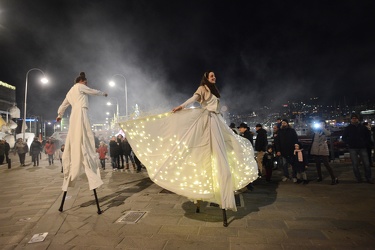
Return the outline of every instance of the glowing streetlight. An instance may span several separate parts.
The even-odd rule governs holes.
[[[125,99],[125,104],[126,112],[125,114],[127,118],[128,114],[128,105],[127,90],[127,82],[125,76],[121,74],[116,74],[112,76],[112,78],[116,76],[119,76],[123,78],[124,79]],[[113,87],[116,85],[114,81],[112,79],[109,83],[110,86]]]
[[[25,136],[26,122],[26,114],[27,100],[27,96],[28,80],[28,76],[30,72],[35,70],[39,71],[43,74],[43,78],[41,80],[42,83],[44,84],[48,83],[48,79],[45,76],[44,72],[40,69],[36,68],[31,68],[26,74],[25,92],[24,103],[24,115],[22,128],[23,136],[23,140],[25,140]]]

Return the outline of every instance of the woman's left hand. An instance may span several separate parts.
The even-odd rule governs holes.
[[[172,111],[173,113],[177,111],[182,110],[183,107],[181,106],[177,106],[179,107],[175,107]]]

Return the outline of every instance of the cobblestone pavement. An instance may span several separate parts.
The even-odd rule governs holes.
[[[121,172],[113,172],[108,163],[106,170],[101,172],[104,184],[97,192],[102,213],[98,215],[93,192],[89,190],[86,178],[83,175],[73,188],[69,188],[65,201],[63,213],[58,211],[62,200],[62,177],[60,161],[50,166],[44,155],[39,167],[33,167],[28,156],[24,167],[20,166],[17,157],[12,155],[12,168],[8,169],[6,165],[0,165],[0,249],[161,249],[165,250],[184,249],[232,249],[375,249],[375,185],[355,182],[350,164],[346,163],[336,163],[332,164],[340,181],[338,185],[330,186],[330,179],[326,172],[323,182],[310,181],[308,185],[296,184],[290,181],[280,183],[281,175],[280,171],[274,171],[272,184],[261,179],[256,181],[254,190],[237,194],[238,212],[227,211],[229,226],[223,228],[222,211],[213,204],[201,203],[201,213],[195,213],[195,205],[185,198],[167,191],[151,182],[145,170],[141,173],[136,173],[132,170]],[[28,243],[34,234],[48,233],[43,242]],[[308,177],[313,181],[316,177],[313,164],[308,168]]]

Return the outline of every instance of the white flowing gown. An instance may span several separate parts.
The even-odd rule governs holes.
[[[246,139],[237,135],[232,131],[218,112],[219,100],[212,94],[207,95],[208,88],[201,86],[193,96],[183,106],[200,99],[202,108],[194,109],[186,109],[174,113],[170,112],[119,123],[139,160],[146,166],[150,179],[160,186],[175,193],[186,197],[192,200],[200,200],[217,203],[223,209],[237,210],[234,195],[234,191],[244,187],[258,178],[258,170],[251,143]],[[208,100],[203,96],[209,96]]]
[[[103,184],[100,174],[100,162],[95,147],[94,135],[92,131],[88,116],[88,95],[105,95],[105,93],[98,90],[92,89],[83,84],[76,83],[67,94],[65,99],[58,109],[59,116],[62,117],[66,109],[70,104],[72,108],[69,123],[69,128],[65,143],[65,147],[62,159],[62,163],[64,171],[64,177],[62,190],[66,192],[68,187],[73,186],[75,181],[84,169],[86,175],[88,180],[90,191],[99,187]]]

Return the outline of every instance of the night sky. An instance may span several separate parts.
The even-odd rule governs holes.
[[[306,100],[311,97],[319,96],[321,102],[351,104],[374,99],[375,61],[375,1],[350,0],[296,1],[185,0],[142,0],[98,1],[68,0],[60,1],[32,0],[0,0],[0,80],[16,86],[18,107],[22,108],[26,73],[30,68],[41,68],[49,79],[49,85],[42,85],[37,81],[41,74],[33,70],[29,75],[28,115],[42,115],[46,119],[55,119],[58,107],[81,70],[86,72],[90,87],[105,91],[119,100],[121,115],[125,114],[124,81],[120,76],[114,78],[119,87],[110,88],[108,82],[114,74],[121,74],[126,77],[128,89],[128,108],[131,113],[135,104],[139,105],[142,111],[153,112],[166,111],[183,102],[192,95],[198,86],[204,71],[213,69],[217,78],[217,84],[222,96],[221,101],[231,113],[245,113],[263,105],[276,106],[289,100]],[[95,122],[103,119],[105,111],[115,111],[104,103],[110,99],[103,97],[90,97],[90,113]]]

